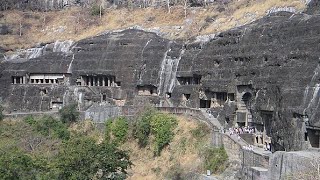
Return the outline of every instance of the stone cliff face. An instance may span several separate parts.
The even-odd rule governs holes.
[[[5,106],[7,112],[49,111],[58,109],[62,106],[74,102],[78,103],[80,110],[85,110],[97,104],[124,106],[140,106],[148,104],[163,106],[199,108],[210,108],[213,115],[226,127],[236,124],[255,126],[272,138],[272,143],[275,150],[296,150],[305,148],[305,133],[308,132],[309,140],[313,146],[319,146],[319,137],[314,130],[320,127],[319,91],[320,85],[320,58],[320,38],[319,17],[304,14],[276,13],[243,27],[218,34],[212,40],[189,43],[171,41],[160,37],[153,33],[131,29],[109,33],[76,42],[70,48],[70,52],[47,52],[40,56],[32,56],[28,59],[21,59],[3,60],[0,66],[0,98]]]

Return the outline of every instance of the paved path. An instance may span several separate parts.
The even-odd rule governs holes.
[[[224,135],[228,136],[232,139],[242,147],[247,146],[250,144],[248,143],[243,139],[240,136],[240,140],[237,135],[229,135],[228,133],[224,133]],[[272,153],[273,152],[267,151],[266,151],[262,148],[255,146],[253,146],[253,152],[260,155],[267,156],[271,155]]]
[[[210,121],[213,125],[214,126],[218,128],[219,129],[221,129],[223,127],[220,122],[219,122],[217,118],[216,118],[212,115],[206,112],[207,109],[201,109],[201,111],[205,118]]]

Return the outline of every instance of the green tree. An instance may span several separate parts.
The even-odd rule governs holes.
[[[35,119],[32,115],[28,115],[28,116],[24,118],[24,121],[28,124],[32,126],[36,124],[36,120]]]
[[[112,124],[111,128],[112,130],[112,134],[114,138],[115,143],[121,143],[125,141],[127,137],[129,126],[128,127],[128,122],[125,117],[117,117]]]
[[[94,16],[100,16],[100,19],[101,17],[104,13],[102,6],[103,5],[98,5],[96,4],[92,6],[91,9],[91,15]]]
[[[117,179],[124,178],[127,173],[127,169],[131,164],[127,152],[120,150],[113,144],[105,142],[98,144],[92,139],[87,137],[78,137],[64,143],[57,157],[56,163],[57,171],[59,175],[59,179],[91,179],[98,174],[98,178],[105,179]]]
[[[67,128],[65,124],[64,124],[60,121],[50,116],[45,116],[40,119],[36,121],[35,122],[33,125],[34,126],[36,131],[45,136],[50,136],[66,140],[70,138],[70,133]]]
[[[205,169],[211,170],[212,172],[217,173],[222,172],[225,170],[228,157],[226,152],[224,148],[222,147],[220,148],[208,148],[204,151],[205,165]]]
[[[147,109],[136,121],[134,125],[134,127],[133,134],[136,139],[138,139],[138,143],[140,147],[146,147],[148,143],[150,132],[151,134],[151,122],[152,116],[156,113],[155,110],[151,109]]]
[[[30,156],[25,154],[17,149],[11,149],[9,150],[0,152],[0,179],[35,179],[35,166],[31,157]]]
[[[70,104],[72,105],[65,106],[61,109],[59,110],[60,118],[63,123],[65,123],[69,124],[77,121],[80,113],[77,110],[77,104]]]
[[[175,129],[177,125],[177,121],[174,117],[167,114],[160,113],[156,113],[158,114],[153,115],[151,119],[151,131],[152,133],[155,137],[155,147],[154,151],[155,155],[159,156],[163,148],[171,142],[174,136],[174,129]]]
[[[171,142],[174,136],[174,130],[177,126],[177,122],[176,118],[167,114],[160,113],[156,111],[153,109],[147,109],[136,121],[134,125],[134,127],[133,134],[136,139],[138,139],[138,143],[140,147],[145,147],[148,143],[150,135],[154,136],[154,153],[157,157],[161,152],[163,148]]]

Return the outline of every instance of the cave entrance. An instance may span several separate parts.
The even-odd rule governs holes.
[[[251,104],[252,94],[250,92],[246,92],[242,97],[242,100],[247,108],[248,109],[250,109]]]
[[[189,100],[191,95],[192,94],[183,94],[183,100]]]
[[[211,108],[211,100],[206,100],[200,99],[200,108]]]
[[[307,135],[310,143],[313,148],[318,148],[320,147],[319,143],[320,145],[320,128],[310,127],[312,128],[308,127],[310,128],[307,128]]]
[[[217,104],[218,102],[219,106],[223,106],[224,104],[227,100],[227,93],[225,92],[216,92],[216,96]]]
[[[137,87],[138,95],[143,96],[152,96],[150,95],[156,96],[157,94],[156,95],[157,91],[157,87],[152,85],[146,85],[140,86],[138,85]]]

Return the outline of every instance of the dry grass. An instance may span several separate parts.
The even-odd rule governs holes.
[[[137,143],[133,140],[124,144],[123,148],[129,151],[131,159],[134,165],[129,171],[129,179],[164,179],[165,173],[172,167],[176,164],[180,164],[182,169],[186,172],[199,172],[202,167],[202,161],[200,156],[198,147],[195,146],[195,139],[191,136],[190,130],[194,129],[198,126],[198,122],[192,121],[184,117],[178,117],[178,126],[176,130],[176,134],[172,143],[166,148],[162,151],[161,156],[157,157],[153,157],[153,147],[149,145],[145,148],[140,149]],[[209,141],[206,139],[207,143]]]
[[[128,10],[129,9],[106,9],[104,14],[101,19],[90,15],[90,10],[81,8],[71,8],[60,11],[44,12],[31,12],[9,11],[1,12],[4,16],[0,21],[13,27],[13,34],[0,36],[0,46],[10,49],[25,48],[34,46],[38,43],[43,42],[52,42],[56,40],[78,40],[96,35],[108,30],[122,29],[136,25],[146,28],[159,28],[166,38],[175,39],[179,38],[186,39],[193,36],[216,33],[248,23],[265,15],[267,10],[273,7],[283,7],[287,6],[296,8],[300,12],[306,7],[302,0],[239,0],[229,4],[227,6],[213,5],[206,8],[190,8],[187,12],[187,17],[185,20],[183,7],[177,6],[172,8],[169,15],[165,9],[156,9],[152,8]],[[19,37],[20,21],[23,25],[22,29],[23,35]],[[213,18],[215,22],[206,22],[206,18]],[[175,28],[175,26],[181,27],[183,28]]]

